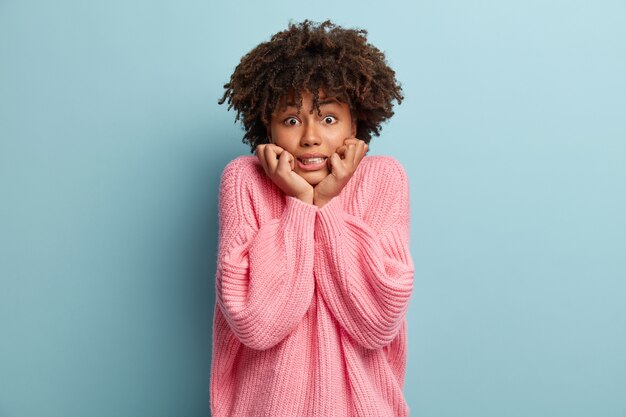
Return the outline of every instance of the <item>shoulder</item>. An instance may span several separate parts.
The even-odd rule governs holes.
[[[283,196],[280,191],[266,174],[257,157],[253,156],[240,156],[229,162],[222,172],[219,197],[221,214],[225,216],[238,216],[248,224],[253,225],[271,218],[278,216],[275,211],[280,209]]]
[[[387,230],[394,227],[395,223],[405,223],[407,213],[409,209],[409,187],[406,173],[404,168],[400,162],[390,156],[366,156],[361,162],[353,177],[354,181],[351,188],[345,196],[344,200],[348,211],[355,216],[363,218],[368,224],[378,230]]]
[[[220,193],[222,199],[227,200],[234,199],[238,201],[246,201],[252,204],[270,204],[271,201],[281,198],[281,192],[266,174],[261,164],[256,156],[239,156],[227,164],[223,171],[221,176]]]
[[[262,167],[255,156],[239,156],[228,163],[225,167],[222,173],[222,177],[226,176],[245,177],[255,173],[259,171],[260,168],[262,172]]]
[[[395,171],[400,172],[404,172],[404,169],[400,162],[391,156],[379,155],[373,156],[365,156],[361,163],[366,169],[371,170]]]
[[[220,188],[222,197],[226,199],[232,198],[232,196],[240,196],[248,190],[253,189],[264,181],[264,171],[257,158],[253,156],[240,156],[229,162],[222,171],[221,177]]]
[[[367,178],[374,179],[378,181],[386,181],[398,183],[407,183],[408,181],[406,172],[401,163],[394,158],[389,156],[380,156],[366,156],[359,165],[360,170],[363,170],[362,175]]]
[[[241,186],[242,184],[246,183],[262,181],[264,174],[263,169],[258,160],[255,156],[239,156],[227,164],[222,172],[221,179],[222,187],[228,186],[228,184]]]

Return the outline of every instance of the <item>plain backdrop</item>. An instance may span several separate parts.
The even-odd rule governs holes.
[[[208,416],[219,176],[229,159],[249,153],[232,113],[216,103],[241,56],[292,21],[331,19],[339,25],[368,29],[370,41],[384,51],[403,86],[407,98],[371,145],[371,154],[393,155],[406,167],[411,187],[411,248],[416,268],[414,293],[408,315],[409,347],[405,394],[414,417],[626,417],[626,2],[622,0],[464,1],[460,0],[292,2],[284,1],[86,1],[0,0],[0,417]]]

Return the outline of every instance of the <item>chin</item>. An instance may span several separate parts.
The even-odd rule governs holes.
[[[315,186],[321,182],[328,174],[328,172],[307,172],[309,173],[304,173],[300,174],[310,185]]]

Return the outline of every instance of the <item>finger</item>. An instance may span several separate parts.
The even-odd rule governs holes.
[[[256,147],[256,155],[260,162],[266,174],[269,174],[268,169],[268,168],[265,157],[265,149],[266,145],[265,144],[261,144]]]
[[[365,155],[367,148],[367,144],[361,140],[356,139],[354,140],[347,141],[345,156],[344,157],[344,165],[347,172],[351,175],[355,172],[358,166]]]
[[[268,168],[268,174],[273,175],[275,172],[278,164],[277,155],[274,149],[275,144],[270,146],[266,146],[264,149],[264,158]]]
[[[356,170],[356,168],[361,162],[365,156],[367,152],[368,148],[367,144],[363,142],[363,143],[357,145],[357,148],[355,153],[355,157],[354,161],[355,167],[354,169]]]
[[[360,141],[360,142],[357,146],[356,158],[360,161],[365,155],[367,152],[368,148],[368,144],[362,141]]]
[[[288,151],[282,151],[279,157],[277,164],[276,173],[280,175],[287,175],[293,169],[291,169],[293,157]]]
[[[284,150],[283,148],[277,145],[273,144],[269,144],[266,146],[269,146],[275,154],[277,158],[277,159]]]
[[[355,160],[355,157],[357,149],[357,144],[351,142],[346,145],[346,149],[343,160],[347,162],[353,164]]]
[[[368,146],[364,141],[359,140],[354,146],[354,151],[353,164],[358,165],[367,152]]]
[[[344,140],[344,145],[347,146],[351,144],[353,144],[357,146],[365,146],[367,151],[368,144],[364,141],[357,138],[348,138]]]
[[[347,148],[345,145],[341,145],[343,146],[338,147],[335,152],[343,159],[345,152]]]
[[[330,156],[329,161],[330,166],[329,168],[331,174],[336,177],[339,178],[343,177],[344,174],[346,170],[345,169],[343,162],[341,158],[337,153],[334,153]]]

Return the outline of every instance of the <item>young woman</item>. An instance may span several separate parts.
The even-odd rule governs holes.
[[[212,416],[340,416],[391,417],[409,415],[402,392],[407,355],[406,312],[413,284],[413,265],[409,250],[409,195],[407,177],[401,165],[390,157],[365,156],[372,135],[378,136],[382,123],[393,115],[393,101],[402,102],[402,91],[382,52],[367,42],[366,31],[341,28],[328,21],[318,24],[308,21],[293,24],[244,56],[231,77],[220,104],[227,101],[243,121],[246,142],[257,155],[240,157],[229,163],[222,175],[219,207],[220,223],[210,396]]]

